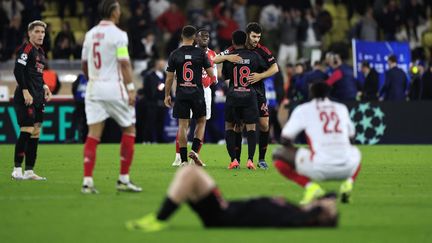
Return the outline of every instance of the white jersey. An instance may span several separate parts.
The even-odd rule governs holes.
[[[127,93],[123,81],[123,77],[121,71],[120,66],[118,61],[122,59],[129,60],[129,55],[127,50],[128,42],[128,38],[126,33],[118,28],[113,22],[104,20],[96,26],[86,33],[82,53],[82,60],[87,61],[88,69],[89,81],[86,92],[86,99],[99,100],[110,100],[127,99]]]
[[[350,118],[348,110],[345,105],[325,99],[320,101],[314,98],[314,100],[298,106],[293,112],[289,120],[282,130],[282,136],[293,141],[300,132],[305,131],[310,148],[311,154],[311,160],[321,163],[335,165],[344,163],[349,160],[352,153],[352,146],[349,139],[355,135],[355,128]]]

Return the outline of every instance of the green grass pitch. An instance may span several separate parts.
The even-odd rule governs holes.
[[[139,232],[128,232],[123,225],[126,220],[136,218],[157,209],[166,191],[167,186],[176,170],[170,166],[174,156],[174,145],[137,145],[131,176],[135,183],[142,186],[144,191],[137,194],[117,193],[114,188],[119,169],[119,145],[101,145],[98,150],[95,174],[95,182],[100,195],[80,195],[80,189],[82,178],[82,145],[40,145],[36,172],[48,178],[46,182],[22,181],[11,181],[10,176],[13,163],[13,145],[0,145],[0,242],[8,243],[19,242],[79,242],[206,242],[379,242],[432,242],[432,146],[375,146],[361,147],[363,167],[354,189],[353,204],[347,205],[339,205],[341,215],[339,228],[333,229],[228,229],[206,230],[202,227],[196,215],[185,205],[176,213],[170,222],[172,227],[166,231],[148,234]],[[204,145],[201,156],[208,166],[206,170],[215,178],[226,199],[246,197],[253,195],[281,195],[295,201],[301,200],[302,189],[281,177],[272,166],[268,171],[249,171],[243,168],[237,171],[227,171],[228,157],[224,146],[212,145]],[[321,183],[326,190],[338,189],[339,184],[335,182]],[[270,147],[267,157],[270,162],[271,151],[274,147]]]

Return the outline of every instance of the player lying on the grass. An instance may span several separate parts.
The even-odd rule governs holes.
[[[316,183],[310,180],[320,181],[327,180],[345,180],[340,187],[342,202],[348,202],[353,187],[353,183],[357,176],[360,169],[360,163],[361,155],[359,150],[351,144],[350,139],[354,137],[355,133],[355,129],[346,106],[328,99],[328,95],[330,91],[330,87],[323,82],[317,82],[311,86],[310,91],[312,100],[304,104],[298,106],[293,112],[289,120],[282,131],[281,142],[283,146],[275,150],[273,154],[274,164],[281,174],[300,185],[306,189],[301,204],[306,204],[318,197],[324,195],[324,190]],[[295,138],[304,130],[310,148],[298,148],[293,145]]]
[[[221,195],[214,181],[202,168],[195,166],[188,166],[178,170],[168,190],[168,194],[161,206],[157,214],[150,214],[140,219],[128,221],[125,226],[130,230],[141,230],[146,232],[150,232],[162,230],[168,227],[167,221],[177,210],[182,203],[187,202],[192,209],[198,214],[205,227],[315,227],[333,227],[337,226],[338,220],[338,215],[336,205],[336,201],[334,195],[328,195],[312,202],[308,205],[299,207],[281,198],[262,197],[239,200],[225,201]]]

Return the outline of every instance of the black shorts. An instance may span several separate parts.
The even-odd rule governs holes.
[[[17,104],[15,103],[14,105],[17,117],[18,123],[20,127],[30,127],[34,126],[35,123],[42,123],[43,119],[44,111],[44,106],[38,106],[30,105],[32,106],[27,106],[23,104]]]
[[[268,108],[267,101],[266,97],[257,93],[257,102],[259,113],[259,117],[269,117],[269,112]]]
[[[253,103],[249,106],[241,106],[225,105],[225,122],[236,123],[254,124],[257,122],[258,118],[258,109],[255,103]]]
[[[192,110],[194,120],[195,119],[197,119],[201,117],[205,117],[206,115],[206,106],[204,98],[200,99],[194,100],[176,100],[174,104],[173,111],[173,116],[174,118],[183,119],[190,119],[191,117],[190,111],[191,112]]]
[[[318,225],[317,218],[321,211],[319,207],[308,212],[303,211],[297,206],[288,202],[281,198],[270,198],[266,197],[250,199],[241,201],[231,201],[226,208],[223,208],[214,194],[211,194],[195,204],[190,203],[191,208],[200,216],[203,223],[206,227],[298,227]]]

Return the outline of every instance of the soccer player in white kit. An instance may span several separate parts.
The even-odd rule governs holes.
[[[342,202],[349,202],[349,197],[353,187],[353,183],[357,176],[360,169],[360,163],[361,155],[359,150],[351,144],[350,139],[354,137],[355,133],[355,128],[350,118],[348,110],[345,105],[327,99],[330,88],[324,82],[317,82],[311,86],[310,92],[312,100],[304,104],[298,106],[293,112],[289,120],[282,130],[282,138],[281,142],[283,146],[275,150],[273,154],[274,165],[279,171],[284,176],[300,185],[306,189],[301,204],[307,204],[326,193],[315,181],[334,180],[344,180],[340,188],[340,193],[342,197]],[[293,146],[294,139],[303,131],[305,132],[309,148],[297,148]]]
[[[84,149],[84,178],[83,182],[82,193],[87,194],[98,193],[94,186],[93,177],[93,171],[95,164],[97,147],[103,132],[105,120],[110,117],[114,119],[122,129],[123,132],[121,140],[120,157],[120,174],[117,184],[118,191],[128,191],[139,192],[143,190],[131,182],[129,175],[129,169],[133,160],[135,137],[135,90],[132,78],[132,71],[128,51],[128,39],[127,34],[116,26],[120,18],[121,12],[119,3],[115,0],[105,0],[100,3],[99,9],[103,20],[96,26],[86,33],[82,53],[82,68],[89,81],[86,91],[85,104],[85,108],[89,130]]]

